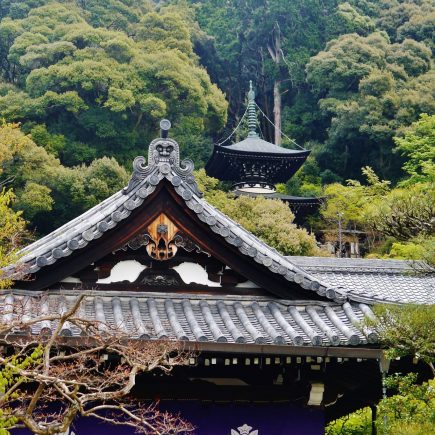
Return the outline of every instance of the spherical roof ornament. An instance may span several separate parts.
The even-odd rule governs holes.
[[[166,119],[162,119],[160,122],[161,133],[161,137],[164,138],[168,137],[168,132],[171,127],[171,123],[170,121]]]

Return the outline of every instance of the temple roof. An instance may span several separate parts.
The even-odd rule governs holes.
[[[302,257],[288,257],[292,262],[320,280],[327,281],[331,285],[348,289],[348,295],[369,297],[374,302],[382,303],[386,301],[401,303],[435,304],[435,274],[426,273],[428,266],[421,262],[416,261],[348,258]]]
[[[22,250],[18,266],[8,267],[7,272],[17,280],[15,288],[0,292],[0,314],[5,315],[4,308],[8,298],[45,303],[48,311],[58,312],[61,304],[71,305],[77,294],[86,294],[84,315],[91,320],[96,318],[126,329],[135,338],[162,338],[181,339],[195,342],[282,345],[341,346],[370,344],[374,338],[368,331],[365,336],[357,327],[362,317],[373,315],[369,306],[380,302],[393,303],[435,303],[434,276],[422,273],[406,262],[386,260],[356,260],[314,257],[285,257],[208,203],[201,195],[192,172],[192,161],[180,161],[178,144],[170,138],[159,138],[150,143],[147,165],[143,156],[136,158],[133,164],[133,173],[128,186],[73,220]],[[168,234],[172,225],[188,231],[190,240],[201,253],[213,256],[260,287],[265,295],[239,288],[237,293],[222,287],[198,294],[163,291],[142,288],[135,292],[129,292],[119,283],[112,283],[110,289],[90,289],[64,290],[61,280],[120,249],[135,249],[132,243],[140,236],[140,243],[150,243],[149,235],[142,233],[156,224],[157,232]],[[29,281],[19,281],[22,270],[31,275],[30,290],[22,290]],[[186,247],[176,235],[170,242],[179,249]],[[168,220],[165,226],[157,220],[164,215]],[[69,334],[78,335],[79,331],[71,330]],[[166,260],[156,257],[155,261]]]
[[[136,158],[133,165],[134,171],[128,186],[73,220],[22,250],[20,262],[28,273],[34,274],[86,248],[107,233],[115,232],[131,214],[140,209],[157,188],[166,182],[188,209],[213,232],[224,245],[235,248],[239,256],[255,262],[259,271],[271,272],[282,282],[298,286],[309,298],[316,297],[342,303],[346,301],[372,304],[380,301],[389,302],[402,302],[435,303],[434,286],[434,278],[418,273],[402,262],[400,268],[393,274],[386,274],[385,269],[389,264],[397,266],[398,262],[391,261],[365,260],[359,266],[357,260],[301,257],[284,257],[203,199],[192,174],[193,164],[190,160],[180,163],[178,145],[173,139],[157,139],[151,142],[147,166],[143,157]],[[163,156],[158,150],[162,145],[171,150],[171,157]],[[343,269],[343,264],[354,265],[352,272]],[[368,265],[376,270],[376,273],[366,272]],[[286,293],[278,292],[274,294],[285,297]],[[13,273],[14,269],[10,268],[9,272]],[[274,293],[274,288],[269,289]]]
[[[333,346],[362,345],[376,342],[377,337],[368,331],[363,334],[357,325],[366,316],[374,317],[371,309],[366,304],[351,304],[347,302],[340,305],[326,302],[288,301],[256,296],[231,296],[185,295],[165,293],[112,291],[108,293],[103,291],[92,291],[85,299],[80,308],[88,321],[98,321],[115,330],[119,328],[132,338],[153,339],[176,339],[186,341],[249,344],[259,344]],[[46,316],[71,308],[81,291],[64,291],[35,292],[14,290],[14,293],[0,297],[0,307],[16,302],[24,307],[25,313],[30,317],[42,311]],[[32,334],[39,334],[42,328],[54,329],[54,322],[44,321],[32,325]],[[78,337],[83,333],[78,327],[70,324],[61,334]]]

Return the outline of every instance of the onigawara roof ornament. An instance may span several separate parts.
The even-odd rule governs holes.
[[[168,133],[171,126],[170,120],[164,119],[160,121],[161,133],[161,137],[153,140],[149,145],[148,156],[148,164],[147,166],[145,157],[141,156],[136,157],[133,162],[133,172],[127,187],[122,191],[126,194],[132,191],[136,185],[149,176],[151,176],[149,181],[153,185],[157,185],[160,180],[159,175],[166,176],[172,171],[181,179],[187,182],[197,195],[202,196],[202,194],[197,187],[196,183],[192,174],[194,167],[193,161],[189,159],[185,159],[180,162],[180,154],[178,142],[168,137]],[[175,178],[176,185],[182,184]]]

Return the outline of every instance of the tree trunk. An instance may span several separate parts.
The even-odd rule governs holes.
[[[282,58],[281,39],[281,35],[278,23],[276,23],[274,31],[273,46],[268,46],[268,50],[271,57],[277,68],[277,76],[274,81],[273,94],[274,105],[273,110],[274,115],[275,133],[274,137],[276,145],[281,146],[281,94],[280,90],[281,80],[281,74],[280,67]]]
[[[281,81],[275,79],[273,91],[274,99],[274,107],[273,111],[274,115],[275,133],[275,144],[279,146],[281,145],[281,96],[280,87]]]

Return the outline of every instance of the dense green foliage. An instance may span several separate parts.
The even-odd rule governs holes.
[[[13,141],[0,139],[3,170],[0,181],[13,188],[17,198],[15,206],[39,233],[45,233],[103,199],[126,183],[133,157],[146,153],[149,141],[156,136],[159,118],[169,117],[174,127],[170,134],[180,143],[182,156],[192,158],[198,168],[208,160],[213,142],[221,140],[238,122],[245,109],[248,81],[253,80],[260,107],[270,119],[279,111],[283,131],[313,152],[303,167],[286,185],[279,186],[279,192],[307,196],[324,196],[329,199],[315,228],[337,232],[337,211],[342,228],[368,232],[370,251],[377,245],[377,255],[413,259],[434,257],[433,221],[434,207],[434,122],[433,29],[435,9],[430,0],[367,0],[363,2],[336,0],[246,0],[170,0],[159,2],[144,0],[6,0],[0,5],[0,115],[8,124],[0,130],[3,136],[15,135]],[[276,204],[260,205],[261,214],[247,198],[237,203],[227,199],[218,205],[282,252],[315,252],[308,248],[291,248],[293,241],[280,242],[280,228],[266,229],[239,214],[246,213],[273,225]],[[263,137],[273,142],[273,127],[263,117],[259,119]],[[21,134],[10,124],[20,122]],[[284,137],[283,146],[293,146]]]
[[[394,138],[396,145],[396,150],[403,154],[407,159],[403,168],[410,176],[401,184],[410,185],[417,182],[435,182],[435,115],[429,116],[424,113],[419,120],[406,129],[403,136]]]
[[[410,184],[406,187],[391,188],[390,183],[384,180],[380,180],[371,168],[364,168],[363,172],[367,179],[365,184],[349,179],[347,185],[342,185],[338,183],[331,184],[325,187],[324,193],[328,199],[321,212],[323,219],[322,224],[329,225],[330,231],[337,235],[339,220],[343,228],[362,231],[367,234],[368,242],[372,244],[371,249],[378,240],[386,240],[388,249],[382,254],[393,254],[392,257],[415,260],[425,258],[430,264],[435,264],[435,233],[434,229],[435,203],[435,184],[431,182]]]
[[[344,35],[328,43],[325,50],[313,57],[307,65],[307,79],[319,97],[320,111],[330,118],[331,122],[324,148],[318,152],[319,162],[328,169],[340,175],[356,177],[361,166],[370,164],[381,176],[398,179],[400,161],[392,151],[394,144],[392,138],[401,127],[406,126],[418,118],[421,112],[434,113],[435,105],[432,93],[434,77],[431,67],[431,50],[422,43],[407,39],[400,43],[392,44],[386,34],[381,31],[365,36],[354,34]]]
[[[203,169],[196,172],[196,179],[208,202],[236,221],[259,238],[285,255],[321,255],[321,251],[317,247],[315,238],[304,229],[299,228],[293,223],[294,215],[286,204],[277,200],[271,200],[260,197],[254,198],[243,196],[237,199],[231,193],[227,193],[219,189],[219,183],[217,179],[207,176]]]
[[[387,347],[386,356],[391,359],[408,355],[419,358],[430,366],[435,377],[435,305],[428,305],[386,306],[380,305],[375,307],[376,320],[370,322],[370,326],[378,335],[382,344]]]
[[[209,76],[225,94],[229,104],[229,129],[236,124],[244,110],[248,81],[252,79],[257,89],[258,102],[269,118],[273,118],[274,104],[273,91],[276,84],[282,99],[282,130],[313,151],[313,164],[307,174],[301,170],[303,193],[311,194],[315,185],[360,177],[360,168],[368,164],[381,176],[395,181],[401,178],[402,155],[393,152],[393,137],[424,113],[434,114],[434,82],[432,64],[434,5],[428,0],[391,0],[358,2],[337,0],[281,0],[265,1],[175,0],[155,3],[145,0],[7,0],[0,6],[0,114],[8,121],[21,121],[25,132],[32,132],[35,141],[60,158],[63,165],[90,163],[95,157],[110,156],[125,164],[145,148],[156,132],[157,120],[163,116],[170,118],[175,127],[174,134],[183,146],[183,153],[202,165],[209,157],[212,141],[224,136],[227,104],[221,91],[211,83]],[[273,139],[272,127],[263,119],[262,128],[266,138]],[[297,185],[288,187],[297,194]]]
[[[254,79],[259,95],[258,102],[271,120],[274,107],[273,86],[278,82],[282,100],[282,130],[313,151],[317,165],[316,174],[318,184],[360,177],[360,167],[370,164],[381,176],[395,181],[402,177],[400,156],[393,153],[393,138],[399,130],[410,125],[423,112],[434,113],[434,81],[432,65],[433,31],[435,8],[431,1],[388,0],[363,2],[332,0],[323,1],[311,0],[240,1],[190,0],[195,7],[197,20],[208,37],[197,38],[195,48],[212,77],[225,92],[230,104],[230,120],[233,126],[243,112],[248,79]],[[266,138],[273,139],[273,133],[268,123],[262,123]],[[313,175],[310,167],[309,176]]]
[[[399,433],[405,435],[425,435],[431,433],[435,424],[435,380],[430,380],[420,385],[416,384],[417,377],[414,373],[406,376],[399,375],[388,377],[386,383],[386,387],[398,393],[380,401],[378,406],[379,418],[377,422],[378,432],[383,435],[393,435]]]
[[[59,156],[63,164],[72,165],[91,162],[95,157],[114,156],[126,163],[143,151],[154,136],[160,118],[167,117],[172,120],[179,137],[198,145],[206,152],[210,141],[206,135],[217,131],[225,124],[227,105],[222,93],[211,82],[205,70],[200,67],[192,48],[190,29],[182,15],[172,8],[164,9],[158,14],[141,2],[113,1],[108,6],[106,1],[81,2],[48,0],[36,2],[20,2],[21,13],[16,13],[16,2],[9,9],[9,14],[0,23],[0,115],[11,121],[21,121],[25,132],[36,132],[35,137],[38,143]],[[203,162],[205,155],[196,149],[195,160]],[[26,13],[22,12],[25,3],[33,7]],[[124,9],[112,14],[111,10],[123,5]]]
[[[431,380],[420,385],[416,383],[416,375],[412,373],[405,376],[395,375],[386,378],[386,386],[395,394],[380,401],[377,407],[376,429],[379,435],[426,435],[432,433],[435,422],[435,395],[434,391],[435,381]],[[325,431],[326,435],[372,435],[372,417],[370,408],[364,408],[328,424]]]
[[[10,285],[10,281],[1,269],[6,266],[14,262],[17,258],[17,252],[23,240],[27,235],[25,228],[25,221],[21,218],[22,212],[14,212],[11,207],[11,206],[15,199],[15,197],[12,191],[7,191],[3,189],[0,193],[0,289],[6,288]]]
[[[409,305],[405,306],[387,305],[374,306],[376,316],[375,320],[367,320],[365,326],[369,326],[379,337],[381,344],[386,348],[385,354],[388,359],[394,359],[398,357],[410,356],[421,360],[428,365],[435,377],[435,305]],[[376,425],[377,433],[385,435],[395,435],[399,433],[407,435],[425,435],[433,432],[435,421],[435,381],[432,377],[428,382],[418,383],[418,376],[412,372],[404,376],[395,374],[386,378],[385,385],[390,394],[376,405]],[[372,434],[371,413],[370,408],[365,408],[329,423],[326,429],[326,435]]]
[[[50,154],[42,147],[35,144],[31,137],[24,135],[16,124],[4,124],[0,129],[0,167],[1,175],[13,185],[16,197],[15,208],[24,212],[24,218],[31,220],[38,231],[43,232],[53,229],[103,200],[124,186],[128,180],[128,174],[114,159],[105,157],[94,160],[89,166],[83,165],[69,168],[62,165],[57,158]]]
[[[349,414],[345,416],[335,420],[331,422],[326,426],[325,433],[327,435],[371,435],[372,417],[372,412],[370,408],[366,407]]]

